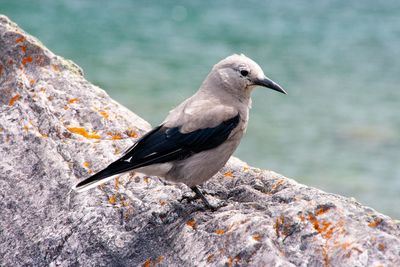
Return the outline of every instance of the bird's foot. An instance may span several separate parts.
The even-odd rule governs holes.
[[[210,203],[205,196],[196,185],[190,188],[195,192],[195,195],[193,196],[183,196],[181,200],[179,201],[182,202],[183,200],[187,200],[189,202],[200,198],[203,202],[206,208],[211,210],[214,211],[224,205],[217,205],[217,206],[210,204]]]
[[[179,198],[179,202],[182,202],[186,200],[189,203],[193,201],[198,199],[199,197],[199,196],[195,194],[196,195],[191,195],[187,193],[184,193],[184,194],[180,200]]]

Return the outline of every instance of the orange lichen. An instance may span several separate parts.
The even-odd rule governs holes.
[[[153,263],[151,259],[150,258],[148,259],[143,263],[142,267],[149,267],[153,265]]]
[[[322,253],[325,267],[326,266],[330,266],[330,260],[328,256],[328,253],[327,248],[323,247],[322,249]]]
[[[26,53],[26,46],[20,46],[22,52],[25,53]]]
[[[145,183],[149,183],[150,182],[150,178],[148,177],[144,177],[144,181]]]
[[[119,182],[119,177],[116,177],[114,180],[114,185],[116,190],[120,189],[119,188],[120,180]]]
[[[210,254],[207,258],[207,262],[209,263],[213,260],[214,256],[214,254]]]
[[[301,221],[303,222],[305,219],[303,212],[302,214],[301,212],[298,216]]]
[[[99,188],[97,189],[104,190],[105,185],[103,184],[101,184],[96,187]]]
[[[8,104],[9,106],[13,106],[16,101],[20,99],[21,95],[17,93],[16,95],[11,98]]]
[[[114,154],[116,155],[120,153],[120,149],[116,147],[114,149]]]
[[[84,163],[83,161],[83,165],[85,168],[89,168],[90,164],[89,162],[85,161]]]
[[[385,250],[385,244],[381,243],[379,243],[378,246],[378,250],[383,251]]]
[[[80,100],[77,98],[70,98],[68,101],[69,104],[75,103],[76,102]]]
[[[70,108],[66,105],[62,108],[64,108],[64,110],[68,110]]]
[[[193,219],[189,219],[186,223],[186,225],[194,229],[196,228],[196,221],[192,218]]]
[[[334,229],[331,222],[323,221],[320,223],[316,217],[316,216],[311,213],[308,214],[308,219],[312,224],[315,230],[320,234],[326,239],[330,239],[332,237]]]
[[[29,128],[27,125],[24,125],[23,128],[26,132],[30,129]]]
[[[324,238],[329,239],[332,237],[334,228],[330,226],[332,225],[332,223],[325,221],[323,221],[322,224],[321,234]]]
[[[102,137],[99,135],[95,132],[90,133],[86,131],[87,130],[81,127],[69,127],[67,128],[70,132],[81,135],[87,138],[94,139],[99,139]]]
[[[159,201],[159,202],[161,206],[164,206],[166,203],[166,201],[162,200]]]
[[[45,62],[45,57],[41,55],[36,55],[35,58],[36,65],[37,63],[39,66],[43,66]]]
[[[253,237],[252,238],[256,241],[261,241],[262,237],[260,234],[255,234],[251,236]]]
[[[234,259],[235,263],[236,263],[241,260],[241,258],[238,254]]]
[[[33,79],[30,80],[30,85],[32,86],[37,82]]]
[[[223,235],[225,232],[226,231],[222,229],[219,229],[215,230],[215,233],[219,235]]]
[[[383,220],[380,218],[375,218],[374,220],[369,223],[368,224],[369,227],[374,228],[375,228],[381,224]]]
[[[22,60],[22,64],[25,65],[28,63],[31,63],[32,61],[32,57],[30,56],[26,56],[28,57],[24,57]]]
[[[274,226],[273,226],[275,230],[277,237],[280,237],[280,229],[282,224],[283,226],[284,222],[284,217],[285,216],[281,215],[277,218],[276,218]]]
[[[15,43],[19,43],[25,41],[25,37],[22,36],[18,38],[15,40]]]
[[[60,71],[60,67],[58,65],[52,64],[51,66],[54,71],[59,72]]]
[[[283,179],[279,179],[276,183],[272,185],[271,190],[274,191],[281,185],[285,182],[284,181]]]
[[[116,204],[116,196],[115,195],[111,195],[110,197],[109,195],[108,202],[113,205]]]
[[[226,177],[234,177],[233,172],[229,171],[225,172],[223,175]]]
[[[138,134],[133,130],[132,129],[128,129],[126,132],[129,137],[134,138],[138,138]]]
[[[111,140],[121,140],[122,138],[123,137],[119,134],[113,134],[115,135],[111,135]]]
[[[229,257],[228,258],[227,266],[231,267],[235,265],[235,267],[240,259],[241,259],[239,255],[238,254],[235,258]]]
[[[227,266],[232,267],[233,265],[233,259],[230,257],[228,257],[228,259]]]
[[[129,206],[129,203],[123,200],[121,200],[121,205],[122,207],[126,207]]]
[[[348,249],[351,245],[351,243],[349,242],[343,242],[345,243],[341,243],[338,245],[336,246],[340,246],[343,250],[348,250]]]
[[[312,224],[315,230],[317,230],[319,233],[320,229],[320,226],[318,221],[316,217],[311,213],[308,214],[308,219]]]
[[[105,111],[99,111],[99,113],[104,119],[108,119],[109,118],[109,114]]]
[[[164,256],[161,255],[157,257],[154,263],[154,265],[155,265],[163,261],[164,260]]]
[[[315,212],[315,215],[318,216],[319,216],[329,211],[332,207],[325,205],[321,205],[323,206],[318,207]]]

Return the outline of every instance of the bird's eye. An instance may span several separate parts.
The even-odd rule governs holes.
[[[246,76],[250,73],[246,70],[241,70],[240,73],[242,76]]]

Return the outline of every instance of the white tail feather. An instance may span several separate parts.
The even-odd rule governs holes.
[[[86,191],[104,183],[110,181],[108,180],[115,179],[113,178],[117,175],[115,175],[108,177],[91,183],[81,186],[77,187],[77,185],[78,183],[73,186],[72,189],[77,192],[80,193]]]

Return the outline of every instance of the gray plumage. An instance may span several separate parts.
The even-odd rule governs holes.
[[[251,107],[251,93],[256,86],[264,86],[280,92],[286,93],[280,86],[266,77],[259,65],[246,56],[235,54],[224,59],[215,65],[202,84],[198,91],[191,97],[187,99],[171,111],[162,124],[141,138],[118,160],[112,163],[106,168],[76,185],[74,189],[78,191],[84,191],[108,180],[114,175],[133,170],[149,175],[159,176],[171,181],[184,183],[196,191],[195,186],[203,183],[209,179],[223,167],[238,146],[246,130],[248,121],[249,111]]]

